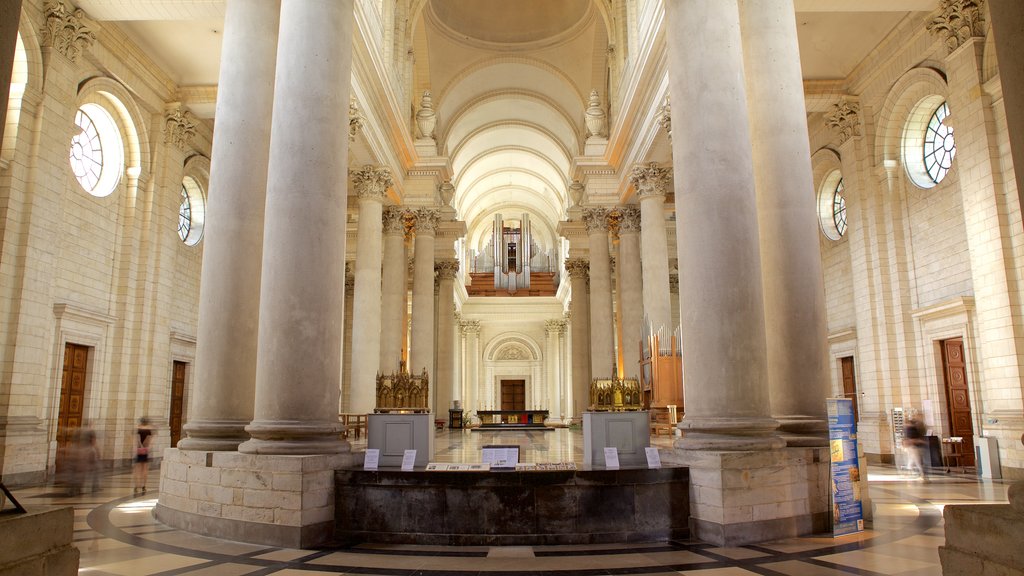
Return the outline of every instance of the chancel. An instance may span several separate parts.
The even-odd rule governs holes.
[[[32,503],[92,505],[87,528],[128,543],[122,506],[142,506],[155,529],[229,539],[238,557],[152,545],[164,554],[251,566],[256,573],[313,569],[320,559],[287,550],[340,549],[330,571],[402,568],[344,555],[373,546],[493,546],[493,558],[526,553],[535,561],[573,549],[574,565],[522,564],[522,571],[620,568],[649,573],[713,570],[791,574],[879,569],[843,555],[894,541],[928,544],[920,556],[896,554],[906,575],[938,571],[944,498],[998,503],[1021,494],[1004,483],[1024,479],[1024,295],[1019,284],[1024,262],[1024,3],[1006,0],[3,0],[0,11],[0,157],[0,484],[17,492],[29,516],[0,516],[0,573],[71,564],[71,516],[33,513]],[[945,507],[959,543],[942,557],[948,574],[1021,567],[998,546],[973,549],[963,527],[978,518],[1020,519],[1018,504],[991,513]],[[154,465],[149,491],[90,502],[52,496],[99,471],[118,481],[133,462]],[[817,545],[840,521],[842,490],[862,501],[866,544]],[[904,416],[934,452],[932,478],[909,478]],[[480,446],[519,446],[519,470],[487,471]],[[142,573],[152,569],[117,565],[97,549],[82,555],[83,566],[104,573]],[[454,548],[436,574],[499,569],[455,561],[480,550]],[[47,550],[4,544],[7,534],[54,533]],[[834,398],[849,401],[854,431],[837,438]],[[606,565],[578,560],[599,545],[629,559]],[[161,565],[163,571],[229,570],[197,560]],[[667,555],[656,561],[634,558],[636,542]],[[911,494],[888,490],[889,482],[908,482]],[[381,466],[362,470],[368,448]],[[899,524],[909,504],[918,524]],[[860,461],[837,477],[837,462]]]

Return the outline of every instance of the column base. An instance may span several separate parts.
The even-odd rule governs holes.
[[[238,451],[247,454],[286,455],[341,454],[350,452],[350,444],[340,438],[342,427],[341,422],[321,421],[295,421],[255,420],[244,428],[252,438],[238,446]]]
[[[774,434],[780,424],[772,418],[695,418],[684,416],[677,426],[683,433],[683,437],[675,441],[674,446],[677,450],[749,451],[782,449],[786,444],[784,439]]]
[[[691,537],[721,546],[736,546],[828,531],[830,527],[829,454],[827,448],[790,448],[762,451],[709,451],[681,450],[677,448],[664,454],[662,460],[689,467],[691,480],[690,491],[690,523]]]
[[[828,420],[811,416],[791,415],[774,417],[779,423],[779,434],[786,442],[787,446],[794,447],[816,447],[828,445]]]
[[[179,441],[177,447],[184,450],[223,451],[236,451],[239,445],[250,438],[245,429],[249,422],[248,420],[198,420],[189,422],[182,429],[189,436]]]
[[[161,477],[159,501],[154,511],[156,518],[167,525],[198,534],[243,542],[289,548],[309,548],[329,542],[333,535],[335,495],[334,471],[352,466],[352,454],[293,456],[243,454],[235,452],[186,451],[172,448],[165,451],[160,471]]]
[[[943,514],[945,526],[945,544],[938,549],[944,575],[978,574],[1007,575],[1020,574],[1020,567],[1024,565],[1024,552],[1020,545],[1024,538],[1024,504],[1020,501],[1024,496],[1024,489],[1016,488],[1010,496],[1010,504],[986,505],[949,505],[944,508]]]

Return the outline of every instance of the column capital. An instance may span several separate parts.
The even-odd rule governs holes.
[[[638,196],[642,199],[649,197],[659,197],[664,198],[671,173],[671,169],[660,167],[655,161],[645,165],[641,164],[635,165],[632,169],[629,179],[630,184],[636,189]]]
[[[436,232],[440,219],[440,213],[437,209],[431,208],[420,208],[414,211],[415,216],[415,220],[413,224],[413,228],[416,234],[423,234],[432,235]]]
[[[459,327],[463,334],[470,335],[478,335],[481,329],[481,325],[479,320],[461,320],[459,323]]]
[[[638,233],[641,228],[641,210],[636,205],[628,205],[619,208],[620,217],[618,222],[619,234],[628,233]]]
[[[545,321],[545,330],[548,336],[556,336],[565,330],[566,325],[566,321],[561,319],[550,319]]]
[[[671,115],[671,107],[669,95],[666,95],[664,103],[659,109],[656,120],[660,126],[664,129],[669,140],[671,142],[672,138]]]
[[[949,54],[953,52],[972,38],[985,38],[984,0],[941,0],[940,6],[928,22],[926,29],[934,35],[943,39]]]
[[[839,139],[839,145],[843,144],[852,137],[861,135],[860,122],[860,103],[855,99],[847,96],[843,96],[840,101],[832,106],[830,112],[825,115],[825,124],[835,132]]]
[[[584,210],[582,217],[588,234],[596,232],[605,232],[609,229],[608,222],[608,210],[601,208],[588,208]]]
[[[356,136],[362,129],[364,125],[364,118],[359,108],[355,95],[350,95],[349,112],[349,137],[350,141],[354,141]]]
[[[192,139],[195,136],[197,124],[193,119],[192,115],[181,107],[180,103],[173,103],[168,105],[164,118],[164,143],[168,145],[172,145],[183,151],[188,150]]]
[[[565,268],[571,279],[588,279],[589,275],[589,261],[584,258],[569,258],[565,260]]]
[[[440,258],[435,261],[434,266],[435,271],[439,280],[451,279],[454,280],[460,267],[459,260],[454,258]]]
[[[364,165],[361,169],[350,172],[357,196],[360,200],[364,199],[375,200],[383,203],[386,191],[394,184],[390,169],[384,167],[369,165]]]
[[[355,282],[355,261],[345,261],[345,286],[346,292],[350,293],[354,290]]]
[[[406,231],[406,212],[402,207],[396,206],[386,206],[382,212],[383,234],[404,235]]]
[[[41,45],[53,48],[72,62],[76,62],[81,53],[91,47],[96,38],[94,34],[84,22],[86,15],[82,9],[70,9],[62,0],[57,0],[45,3],[44,10],[46,21],[41,30]]]

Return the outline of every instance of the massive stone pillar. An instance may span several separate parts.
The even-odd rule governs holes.
[[[381,334],[379,371],[383,373],[398,372],[402,358],[403,340],[405,333],[404,327],[406,282],[405,273],[407,259],[405,255],[405,234],[406,230],[405,211],[399,207],[386,207],[383,212],[383,258],[381,310]]]
[[[353,0],[292,0],[282,4],[267,189],[267,213],[273,215],[265,222],[256,383],[255,420],[245,429],[253,438],[239,446],[240,452],[264,454],[322,454],[348,451],[348,443],[339,439],[340,425],[337,418],[343,317],[348,144],[347,121],[350,87],[353,14]]]
[[[412,340],[410,347],[408,370],[414,374],[420,374],[424,369],[428,372],[430,385],[436,386],[436,375],[434,367],[434,239],[440,216],[438,210],[422,208],[416,211],[412,303]]]
[[[749,450],[778,446],[782,441],[771,435],[779,424],[769,416],[763,301],[751,142],[744,77],[737,0],[671,0],[666,3],[670,90],[674,117],[693,110],[700,113],[673,118],[673,151],[677,213],[676,228],[680,273],[680,307],[686,306],[681,322],[686,383],[686,414],[679,426],[686,431],[678,446],[684,449]]]
[[[591,373],[592,377],[614,377],[616,373],[616,358],[613,335],[614,328],[613,317],[610,255],[608,245],[608,211],[602,208],[585,209],[583,216],[588,235],[590,260],[589,264],[590,290],[590,327]]]
[[[1015,172],[1018,198],[1021,206],[1024,206],[1024,4],[1018,0],[989,0],[988,4],[990,12],[1006,118],[1008,134]]]
[[[4,103],[0,108],[0,142],[3,142],[4,132],[6,124],[7,103],[9,99],[10,81],[12,74],[16,48],[18,32],[21,16],[21,8],[22,0],[7,0],[0,7],[0,79],[6,79],[6,81],[0,81],[0,103]]]
[[[630,179],[639,199],[641,214],[641,224],[640,240],[642,251],[642,268],[643,306],[644,312],[655,332],[664,328],[663,336],[666,340],[674,333],[675,325],[673,321],[669,285],[669,263],[667,237],[664,213],[664,203],[670,174],[668,169],[659,167],[654,162],[647,165],[634,167]]]
[[[625,378],[639,378],[640,345],[643,316],[643,289],[642,284],[640,231],[641,225],[641,209],[635,206],[627,206],[620,209],[618,273],[620,297],[620,310],[622,325],[622,339],[620,343],[623,361],[622,373]]]
[[[589,263],[584,258],[570,258],[565,260],[565,268],[570,278],[571,300],[570,304],[572,349],[571,359],[572,377],[572,407],[567,407],[568,417],[581,421],[583,412],[588,409],[591,377],[590,348],[590,306],[588,289]]]
[[[789,445],[820,446],[827,442],[826,398],[829,394],[827,324],[818,225],[795,15],[793,0],[740,0],[745,69],[757,72],[746,75],[757,195],[757,212],[760,237],[766,335],[768,377],[772,414],[776,418]]]
[[[390,171],[384,168],[367,166],[353,174],[359,209],[353,313],[354,336],[351,342],[352,376],[348,411],[354,413],[371,413],[375,406],[376,375],[380,367],[381,339],[382,265],[382,214],[386,191],[393,183]]]
[[[249,437],[243,429],[253,419],[260,306],[260,285],[267,170],[254,170],[253,166],[265,166],[269,156],[280,1],[246,3],[235,0],[227,3],[217,103],[217,137],[213,145],[203,249],[195,373],[189,422],[182,429],[189,436],[178,443],[183,450],[234,450]]]
[[[444,258],[438,260],[434,265],[437,275],[438,284],[437,339],[436,375],[433,379],[432,385],[435,392],[434,396],[436,400],[434,412],[440,418],[447,418],[447,411],[451,406],[454,395],[453,390],[456,386],[455,373],[455,317],[454,284],[459,268],[459,260],[454,258]]]

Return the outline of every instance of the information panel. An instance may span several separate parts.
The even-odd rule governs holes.
[[[838,536],[863,531],[863,514],[860,490],[860,474],[857,447],[856,422],[854,416],[852,400],[843,398],[827,398],[831,462],[831,492],[833,507],[833,535]]]

